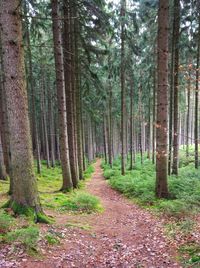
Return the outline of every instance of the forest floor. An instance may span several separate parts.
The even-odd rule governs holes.
[[[42,268],[93,267],[99,268],[108,267],[147,268],[182,267],[177,261],[177,250],[175,244],[166,237],[162,223],[156,216],[128,200],[109,186],[103,176],[102,170],[100,166],[100,159],[95,164],[95,171],[90,181],[86,184],[86,191],[99,197],[104,208],[103,213],[93,214],[66,214],[49,211],[46,212],[55,217],[56,223],[51,227],[42,224],[41,228],[44,233],[48,227],[53,229],[50,231],[62,234],[64,238],[60,245],[55,245],[48,249],[42,248],[42,258],[26,257],[21,260],[19,267],[24,268]]]

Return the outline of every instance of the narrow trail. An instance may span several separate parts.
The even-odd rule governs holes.
[[[21,265],[22,268],[66,268],[75,267],[102,268],[106,267],[111,268],[143,268],[163,268],[182,267],[175,260],[176,252],[174,247],[167,239],[163,233],[163,227],[153,215],[134,204],[109,187],[103,177],[102,170],[100,166],[100,159],[95,165],[95,172],[91,181],[87,182],[87,191],[90,193],[99,197],[104,208],[104,212],[99,214],[83,215],[64,215],[62,214],[57,217],[57,223],[61,230],[64,223],[71,222],[84,224],[91,227],[90,231],[79,228],[67,228],[63,229],[66,238],[62,240],[62,245],[55,247],[47,253],[43,260],[29,260]]]

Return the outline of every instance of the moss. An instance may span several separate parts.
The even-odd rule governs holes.
[[[51,224],[52,223],[56,221],[54,219],[49,217],[50,216],[47,216],[43,213],[37,213],[36,218],[36,222],[41,223]]]
[[[42,212],[35,212],[37,211],[33,208],[22,205],[17,203],[17,202],[10,200],[9,201],[5,203],[3,207],[6,208],[11,208],[13,211],[15,215],[24,215],[32,221],[36,222],[49,224],[53,222],[53,219],[47,216]]]

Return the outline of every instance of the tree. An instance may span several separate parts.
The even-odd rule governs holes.
[[[55,60],[56,80],[57,93],[58,105],[59,129],[60,145],[60,149],[61,161],[63,181],[62,190],[68,190],[73,187],[71,177],[71,173],[69,159],[68,140],[66,110],[66,98],[65,93],[64,74],[63,55],[61,37],[61,23],[59,19],[59,11],[58,0],[52,0],[51,5],[52,3],[52,15],[53,27],[54,49]]]
[[[5,94],[7,106],[8,119],[9,129],[12,130],[9,134],[10,144],[10,156],[11,170],[10,174],[13,184],[13,190],[9,205],[16,213],[34,211],[37,220],[41,220],[40,216],[42,211],[38,194],[36,180],[33,168],[33,161],[31,141],[30,130],[28,115],[28,106],[25,79],[24,58],[22,42],[22,29],[20,13],[20,0],[2,0],[0,4],[0,18],[3,58],[5,77]]]
[[[125,50],[124,46],[125,38],[125,16],[126,0],[122,0],[121,3],[121,48],[121,68],[120,72],[121,86],[121,148],[121,171],[122,175],[125,175],[125,153],[126,141],[125,143],[126,135],[126,121],[125,116],[126,112],[125,99]]]
[[[200,57],[200,5],[198,2],[198,30],[197,49],[197,53],[196,70],[196,75],[195,92],[195,123],[194,127],[195,127],[194,131],[195,147],[195,168],[198,169],[199,163],[198,143],[199,139],[198,135],[199,131],[198,128],[199,126],[198,119],[199,121],[198,117],[199,111],[198,113],[199,105],[199,69],[200,63],[199,65]]]
[[[168,18],[169,0],[159,0],[158,21],[158,35],[157,52],[158,56],[157,61],[157,112],[156,147],[156,196],[160,198],[168,197],[167,176],[167,150],[168,128],[168,26]]]
[[[173,157],[172,174],[178,175],[178,170],[179,150],[179,117],[178,119],[179,113],[179,63],[179,38],[180,18],[180,0],[174,0],[174,14],[173,33],[173,37],[174,43],[173,41],[174,49],[174,68],[173,73],[174,71],[173,78],[173,88],[174,92],[173,105],[174,103],[173,116],[174,122],[173,127],[174,125],[173,134]]]

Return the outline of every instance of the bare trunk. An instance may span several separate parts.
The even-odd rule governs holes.
[[[34,175],[33,160],[28,112],[28,105],[25,78],[24,58],[22,42],[22,27],[19,9],[20,5],[20,0],[12,0],[8,1],[4,0],[0,2],[0,8],[1,12],[0,17],[2,38],[3,56],[5,76],[5,89],[9,127],[10,131],[10,145],[11,151],[10,155],[11,169],[10,175],[13,182],[13,190],[10,202],[10,205],[16,213],[21,213],[21,207],[31,208],[35,211],[37,215],[42,212],[37,189],[36,179]]]
[[[58,9],[59,11],[58,4],[58,0],[52,0],[51,5],[52,3],[52,13],[53,29],[54,51],[55,62],[56,76],[56,86],[57,92],[58,110],[59,132],[59,136],[60,154],[62,171],[63,181],[62,186],[62,190],[67,190],[73,187],[71,176],[69,157],[67,126],[66,103],[65,93],[64,74],[63,55],[61,37],[61,25],[59,19],[58,21],[59,16]]]
[[[179,129],[178,127],[179,123],[179,117],[178,119],[179,111],[179,61],[179,37],[180,17],[180,0],[175,0],[174,3],[174,11],[175,9],[174,16],[174,26],[173,24],[174,30],[174,87],[174,124],[173,145],[173,157],[172,174],[178,175],[178,171],[179,153],[179,133],[178,135]]]
[[[126,155],[125,157],[126,147],[126,125],[125,116],[126,112],[125,97],[125,49],[124,45],[125,41],[125,25],[124,21],[126,5],[126,0],[121,0],[121,45],[121,74],[120,72],[121,78],[120,76],[121,80],[121,148],[121,171],[122,175],[125,175],[125,161]]]
[[[157,119],[156,142],[157,140],[156,149],[156,196],[159,198],[163,198],[168,197],[167,176],[167,150],[168,128],[168,14],[169,4],[168,0],[159,0],[158,21],[158,43],[157,48],[158,60],[157,73],[158,71],[157,92]]]

